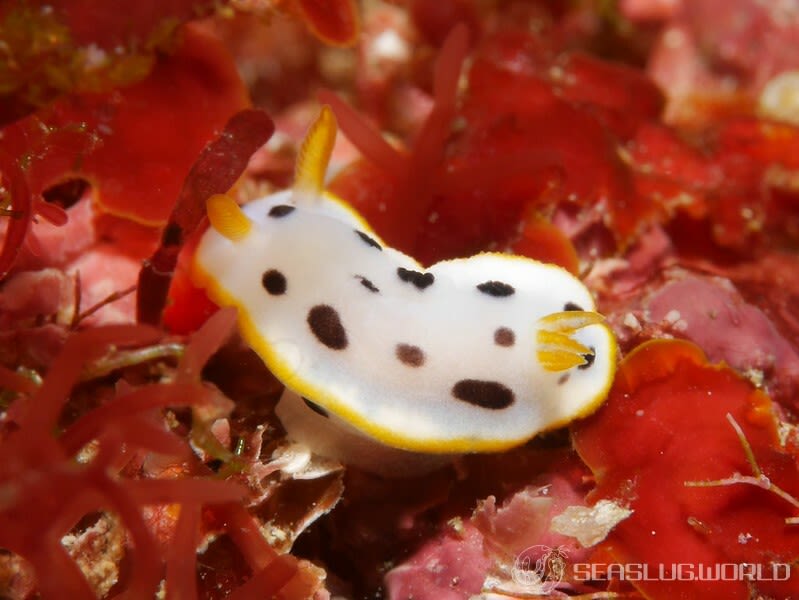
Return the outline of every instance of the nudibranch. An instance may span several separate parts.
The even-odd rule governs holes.
[[[499,451],[521,444],[542,431],[561,426],[596,409],[607,394],[616,368],[616,342],[585,285],[562,268],[522,257],[497,253],[482,253],[469,258],[442,261],[427,268],[386,244],[353,209],[324,189],[325,174],[337,130],[332,110],[324,106],[300,149],[294,187],[253,201],[240,208],[232,198],[218,194],[207,201],[210,226],[198,245],[193,264],[194,278],[217,304],[237,306],[241,335],[287,388],[276,410],[290,436],[321,454],[389,474],[414,471],[414,465],[432,465],[453,454]]]

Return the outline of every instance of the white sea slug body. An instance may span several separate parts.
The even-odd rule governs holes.
[[[409,256],[388,247],[358,214],[323,189],[323,178],[336,130],[332,113],[325,107],[308,135],[300,156],[295,188],[248,203],[242,210],[227,196],[212,197],[208,205],[211,227],[202,239],[195,256],[195,278],[218,304],[238,307],[241,334],[288,389],[277,410],[289,433],[318,452],[369,468],[406,470],[407,461],[431,465],[441,461],[434,456],[502,450],[522,443],[543,430],[554,428],[593,411],[606,396],[615,371],[616,347],[613,335],[596,310],[592,295],[579,280],[561,268],[516,256],[492,253],[437,263],[426,269]]]

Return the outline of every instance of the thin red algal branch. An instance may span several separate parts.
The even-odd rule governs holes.
[[[9,219],[2,251],[0,253],[0,279],[4,278],[13,266],[24,243],[34,251],[38,245],[31,231],[31,224],[37,214],[58,227],[68,221],[67,213],[59,206],[47,203],[41,194],[48,186],[56,183],[78,166],[82,157],[90,152],[97,140],[80,126],[51,127],[37,117],[19,121],[4,128],[0,143],[0,189],[5,188],[7,198],[0,205]]]
[[[442,163],[444,146],[450,130],[451,123],[455,115],[458,84],[462,66],[468,50],[468,28],[460,23],[450,33],[446,39],[434,68],[433,93],[433,107],[414,141],[411,166],[416,174],[418,169],[431,170]]]
[[[123,350],[119,350],[114,353],[102,357],[85,366],[81,374],[80,381],[88,381],[100,378],[120,369],[161,359],[181,357],[185,349],[183,344],[176,342],[163,342],[142,347]]]
[[[0,187],[5,189],[7,197],[4,208],[8,218],[8,222],[2,249],[0,253],[0,279],[5,277],[15,262],[29,228],[32,218],[32,199],[25,175],[18,162],[6,153],[0,150]]]
[[[750,476],[734,473],[731,477],[715,480],[685,481],[684,486],[689,487],[715,487],[739,484],[751,485],[773,493],[784,500],[795,508],[799,510],[799,500],[771,481],[763,472],[757,461],[752,448],[739,424],[731,414],[727,413],[726,418],[735,431],[737,437],[742,447],[748,463],[754,475]],[[789,517],[784,520],[789,525],[799,525],[799,517]]]
[[[124,495],[115,494],[117,483],[109,478],[102,459],[98,464],[78,467],[66,457],[59,454],[52,444],[40,444],[36,447],[41,456],[32,456],[30,452],[15,457],[12,452],[22,450],[21,446],[35,444],[38,440],[31,439],[23,429],[7,437],[0,446],[4,460],[16,458],[16,464],[4,464],[0,478],[0,495],[6,499],[0,506],[0,546],[24,556],[31,564],[38,576],[41,598],[95,598],[73,561],[68,560],[60,543],[61,538],[87,510],[90,505],[94,511],[101,506],[118,514],[123,519],[142,518],[127,506]],[[148,542],[149,531],[128,522],[133,541],[145,552],[153,549],[153,543]]]
[[[405,177],[408,169],[408,158],[402,153],[393,147],[372,127],[362,118],[360,114],[342,100],[334,93],[328,90],[321,90],[318,95],[321,102],[330,105],[336,117],[337,122],[340,128],[365,157],[391,177]]]
[[[131,575],[129,584],[125,592],[125,596],[132,599],[149,597],[158,586],[162,573],[160,553],[157,543],[144,521],[141,511],[142,505],[136,502],[132,495],[128,493],[127,487],[112,479],[105,477],[97,480],[95,484],[102,491],[110,504],[109,509],[116,513],[125,525],[129,536],[132,542],[132,561],[134,571]]]
[[[35,203],[34,210],[36,215],[40,216],[51,224],[59,227],[65,225],[68,221],[68,215],[66,210],[57,205],[43,201]]]
[[[200,381],[202,367],[216,350],[231,336],[237,321],[237,312],[235,308],[227,307],[216,312],[194,333],[178,365],[175,379],[176,383],[188,383]],[[225,462],[227,467],[237,471],[242,468],[231,451],[220,443],[210,429],[211,415],[204,411],[193,411],[191,438],[194,445],[210,455]]]
[[[95,600],[96,597],[77,565],[61,545],[56,541],[47,545],[49,550],[47,558],[44,562],[50,570],[51,576],[42,578],[43,580],[38,586],[39,595],[44,599],[53,598],[68,598],[76,600]],[[39,571],[37,564],[33,563],[33,569]]]
[[[119,428],[122,435],[125,439],[126,449],[135,448],[158,454],[184,459],[188,458],[191,454],[190,448],[186,445],[184,441],[166,429],[158,413],[152,414],[129,416]],[[107,427],[113,427],[110,423]],[[120,468],[124,465],[120,464]]]
[[[237,546],[252,570],[256,572],[264,568],[277,558],[278,554],[268,543],[262,534],[259,525],[253,516],[241,504],[225,504],[227,505],[212,508],[218,519],[226,524],[228,534]]]
[[[76,273],[76,294],[75,313],[70,324],[70,329],[75,329],[79,326],[81,322],[107,305],[123,298],[136,291],[136,284],[122,290],[118,290],[111,293],[101,300],[83,311],[81,311],[80,300],[81,296],[80,279],[80,274]]]
[[[22,393],[32,393],[37,389],[37,385],[31,379],[0,365],[0,388]]]
[[[38,577],[41,598],[94,598],[94,594],[75,563],[61,545],[61,539],[84,515],[102,510],[116,514],[126,529],[131,543],[131,571],[127,574],[121,598],[151,598],[164,575],[165,562],[183,565],[179,581],[185,584],[194,570],[200,509],[205,505],[224,507],[232,514],[243,511],[235,523],[245,525],[233,532],[254,555],[268,563],[271,549],[241,503],[249,493],[243,485],[201,477],[169,479],[126,479],[117,474],[134,457],[135,449],[180,456],[183,461],[193,456],[186,442],[166,430],[158,410],[166,406],[212,406],[221,411],[231,408],[229,402],[200,380],[176,384],[154,384],[131,390],[124,384],[118,386],[124,393],[81,417],[59,437],[54,435],[58,417],[73,386],[81,377],[85,360],[101,356],[115,346],[151,343],[160,337],[160,332],[147,326],[112,326],[71,334],[40,388],[14,401],[26,410],[13,410],[18,427],[0,441],[0,542],[0,546],[27,558]],[[185,519],[181,523],[168,557],[163,557],[141,511],[145,505],[179,503]],[[197,371],[220,343],[231,320],[224,315],[190,340],[187,350]],[[76,460],[80,449],[85,449],[82,460]],[[191,589],[173,584],[172,589]]]
[[[456,112],[458,84],[462,66],[468,51],[468,28],[460,23],[451,31],[444,42],[434,68],[433,97],[433,107],[410,146],[410,150],[406,155],[395,150],[352,109],[330,92],[322,91],[319,99],[331,105],[342,130],[352,143],[360,150],[364,157],[380,169],[389,180],[395,182],[393,197],[386,204],[386,212],[391,214],[390,219],[394,225],[394,238],[387,241],[407,251],[413,251],[419,226],[426,218],[436,190],[441,187],[436,181],[445,173],[445,148]]]
[[[137,389],[114,399],[84,415],[61,436],[61,443],[68,453],[76,452],[99,435],[101,431],[113,425],[124,430],[125,420],[132,416],[145,413],[156,408],[163,408],[173,406],[212,404],[219,397],[212,389],[196,384],[152,384]]]
[[[204,323],[193,335],[190,343],[186,348],[178,365],[176,381],[185,382],[199,380],[201,369],[213,354],[231,335],[235,327],[237,319],[237,309],[230,307],[219,310]]]
[[[238,112],[229,119],[222,133],[205,147],[186,178],[175,206],[167,224],[163,231],[160,246],[149,260],[145,262],[138,279],[137,320],[142,323],[159,324],[180,251],[187,237],[199,227],[205,215],[205,201],[213,195],[227,192],[235,183],[245,169],[252,154],[271,138],[275,125],[265,112],[251,109]]]
[[[228,533],[243,554],[253,572],[253,576],[230,596],[231,600],[259,600],[263,598],[311,598],[320,585],[318,578],[308,569],[303,567],[301,561],[288,554],[278,555],[263,537],[256,521],[241,505],[228,504],[222,507],[215,507],[216,517],[227,523]]]
[[[295,0],[295,5],[301,14],[306,24],[313,33],[325,43],[335,46],[351,46],[357,43],[360,32],[360,22],[358,6],[354,0]]]
[[[126,490],[130,497],[140,504],[192,503],[199,497],[204,498],[203,502],[209,504],[222,504],[232,502],[240,502],[246,498],[248,492],[244,486],[226,481],[202,478],[186,478],[182,479],[148,479],[134,480],[127,483]]]
[[[55,429],[56,421],[71,390],[79,378],[84,363],[103,355],[111,346],[144,345],[157,340],[161,335],[160,331],[147,326],[136,326],[120,325],[100,328],[79,333],[69,337],[62,350],[51,366],[47,377],[38,391],[30,400],[23,426],[49,433]]]
[[[297,575],[298,571],[297,559],[290,555],[280,555],[267,566],[254,574],[252,578],[239,588],[230,596],[230,600],[254,600],[258,598],[275,598],[279,597],[278,593]],[[291,596],[298,598],[306,598],[311,596],[307,595]]]
[[[200,541],[201,514],[198,508],[191,506],[182,506],[180,511],[174,536],[174,540],[167,554],[166,565],[166,596],[168,600],[196,600],[198,596],[196,569],[196,561],[187,561],[182,548],[197,548]]]

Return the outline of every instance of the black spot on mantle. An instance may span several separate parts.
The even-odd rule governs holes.
[[[573,302],[567,302],[564,306],[564,311],[583,311],[584,309],[579,305]]]
[[[303,402],[305,403],[307,407],[316,413],[323,417],[328,418],[330,413],[319,405],[311,401],[304,397],[302,397]]]
[[[505,347],[509,347],[514,345],[515,341],[515,333],[510,329],[506,327],[501,327],[496,329],[494,333],[494,343],[499,346]]]
[[[463,401],[478,407],[494,410],[503,409],[514,403],[514,393],[508,388],[499,382],[468,379],[457,381],[452,390],[452,395],[459,400]]]
[[[379,288],[372,283],[372,281],[365,277],[360,275],[354,276],[360,281],[361,285],[371,292],[376,293],[380,292]]]
[[[290,205],[277,205],[269,209],[268,216],[275,218],[281,218],[287,216],[295,210],[295,207]]]
[[[265,290],[271,295],[281,295],[285,293],[287,289],[287,281],[284,275],[279,270],[271,269],[262,274],[262,284]]]
[[[319,342],[331,349],[338,350],[342,350],[346,348],[348,344],[346,331],[341,322],[338,312],[332,307],[328,305],[316,305],[308,311],[307,322],[312,332]]]
[[[513,295],[515,292],[515,288],[509,284],[503,282],[491,280],[493,281],[487,281],[476,286],[479,291],[485,294],[496,297],[505,297]]]
[[[408,366],[413,367],[421,367],[425,361],[425,355],[422,349],[417,346],[406,344],[398,344],[395,348],[395,354],[399,361]]]
[[[381,251],[383,249],[381,245],[375,240],[365,233],[358,230],[354,230],[361,240],[365,242],[368,245]]]
[[[418,271],[407,269],[401,267],[397,269],[397,276],[403,281],[412,284],[420,290],[423,290],[433,284],[435,279],[434,275],[431,273],[422,273]]]

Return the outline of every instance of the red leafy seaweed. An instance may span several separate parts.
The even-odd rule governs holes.
[[[614,562],[649,564],[653,570],[676,563],[712,566],[727,563],[751,563],[770,573],[772,562],[788,563],[792,577],[780,581],[708,580],[662,577],[634,584],[649,597],[700,597],[751,598],[754,590],[769,597],[791,597],[799,592],[795,560],[799,530],[785,522],[798,514],[799,502],[791,503],[764,487],[723,483],[728,478],[752,473],[753,466],[746,455],[751,452],[767,480],[796,498],[799,493],[799,470],[796,457],[781,445],[772,401],[727,367],[709,365],[700,349],[687,341],[659,340],[640,347],[623,361],[607,402],[598,413],[577,426],[573,432],[576,449],[595,474],[598,485],[589,498],[593,501],[608,499],[632,509],[634,514],[617,525],[600,547]],[[738,428],[730,427],[731,418]]]
[[[155,253],[144,265],[139,276],[137,307],[138,322],[160,324],[172,276],[178,263],[178,256],[186,238],[198,228],[205,215],[205,201],[214,194],[227,192],[240,176],[253,153],[270,138],[275,127],[265,112],[252,109],[239,112],[230,119],[219,137],[208,145],[194,164],[185,181],[176,205],[162,234],[161,243]]]
[[[316,36],[326,43],[336,46],[351,46],[357,42],[360,31],[360,22],[357,5],[354,0],[295,0],[295,4],[307,25]]]

